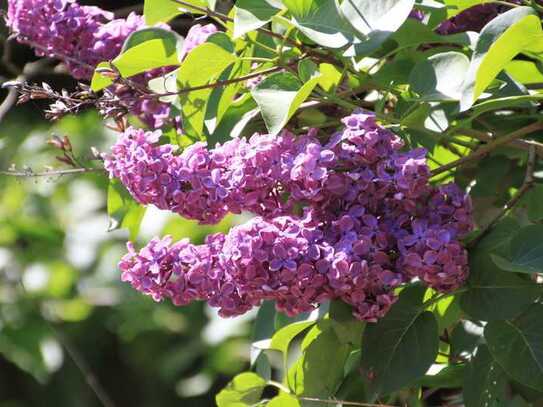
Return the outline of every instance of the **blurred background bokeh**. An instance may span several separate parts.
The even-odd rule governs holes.
[[[100,396],[116,406],[214,406],[214,396],[232,376],[246,368],[249,355],[250,315],[235,319],[223,320],[202,303],[180,308],[145,297],[120,281],[116,264],[125,251],[128,232],[122,229],[108,232],[107,199],[107,178],[99,172],[73,176],[16,178],[0,175],[0,407],[39,406],[101,406]],[[92,146],[104,152],[117,136],[104,126],[99,116],[91,111],[53,123],[47,122],[43,115],[44,103],[32,102],[11,108],[0,120],[0,170],[15,168],[24,171],[29,167],[36,172],[65,166],[54,159],[58,152],[45,142],[54,135],[69,136],[76,154],[83,160],[90,159]],[[238,218],[230,218],[216,227],[203,227],[173,215],[149,208],[145,213],[138,238],[140,245],[156,235],[172,234],[176,240],[185,236],[200,243],[208,233],[227,230]],[[28,63],[36,60],[30,49],[7,39],[5,27],[0,23],[0,82],[14,79]],[[42,64],[32,73],[31,82],[45,81],[55,88],[74,89],[75,83],[57,67],[53,60]],[[81,2],[124,13],[139,2],[117,1]],[[190,26],[191,20],[177,20],[181,32]],[[6,97],[8,92],[0,91],[0,104]],[[0,1],[1,10],[6,10],[5,1]]]

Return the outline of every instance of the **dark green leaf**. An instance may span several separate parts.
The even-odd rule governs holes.
[[[527,212],[528,216],[531,221],[536,222],[543,220],[543,184],[538,184],[532,185],[532,188],[528,192],[525,197],[525,201],[527,208]]]
[[[353,317],[353,311],[351,306],[339,300],[335,300],[330,303],[330,309],[329,313],[333,328],[338,338],[342,344],[346,344],[351,346],[354,348],[359,348],[360,346],[364,324],[360,321]]]
[[[477,245],[478,251],[487,252],[503,252],[504,248],[508,252],[511,239],[520,228],[519,222],[513,216],[508,216],[499,222]]]
[[[398,301],[384,318],[373,324],[368,325],[365,329],[362,340],[363,348],[361,363],[365,375],[368,388],[372,394],[386,394],[399,389],[414,382],[418,378],[425,374],[436,358],[439,342],[437,321],[432,313],[421,309],[425,288],[418,286],[413,286],[403,290]]]
[[[265,349],[274,333],[274,326],[273,322],[276,311],[275,310],[275,304],[271,301],[264,301],[259,310],[255,321],[252,335],[251,358],[251,367],[262,377],[268,379],[271,375],[271,367],[268,359],[266,355],[263,351],[263,346]]]
[[[466,407],[501,406],[506,399],[507,377],[504,370],[494,361],[486,345],[480,345],[474,358],[468,365],[467,371],[464,380],[463,396]]]
[[[469,46],[473,39],[468,33],[462,33],[450,35],[439,35],[428,26],[414,19],[407,19],[405,22],[390,38],[396,42],[399,48],[414,47],[425,43],[448,44],[456,44],[458,45]]]
[[[309,80],[316,75],[318,75],[319,67],[312,61],[308,59],[304,59],[298,63],[298,73],[299,77],[302,82],[305,82]]]
[[[464,380],[465,370],[465,365],[458,364],[456,365],[450,365],[446,366],[435,375],[425,375],[424,377],[417,381],[417,386],[418,385],[430,388],[458,388],[462,386]]]
[[[476,319],[486,321],[514,318],[533,303],[541,294],[541,288],[529,280],[514,274],[500,271],[493,263],[488,253],[478,252],[472,254],[470,260],[470,277],[467,285],[468,291],[461,295],[460,305],[467,314]]]
[[[507,257],[496,254],[491,255],[494,262],[501,270],[520,273],[539,273],[543,272],[543,225],[532,225],[520,229],[513,237],[510,243],[510,249]]]
[[[484,342],[483,335],[483,326],[471,321],[466,320],[462,320],[455,327],[450,335],[450,354],[452,358],[459,359],[463,357],[470,357],[479,345]]]
[[[486,326],[484,334],[491,354],[504,370],[513,378],[523,384],[539,391],[543,391],[543,349],[542,345],[543,331],[543,305],[537,304],[532,306],[529,310],[514,320],[508,321],[493,321]]]
[[[315,329],[312,334],[313,337],[309,344],[302,345],[304,352],[302,359],[301,368],[303,375],[297,374],[297,386],[296,391],[306,396],[312,397],[327,398],[331,397],[335,392],[343,379],[344,373],[344,365],[350,352],[350,346],[341,343],[334,330],[327,324],[323,324],[321,329]],[[314,328],[320,328],[321,326],[319,325]]]

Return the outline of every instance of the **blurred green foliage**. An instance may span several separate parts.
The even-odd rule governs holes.
[[[247,367],[249,350],[247,317],[238,323],[230,320],[222,323],[203,303],[181,308],[166,304],[157,304],[121,283],[116,264],[123,253],[128,234],[124,229],[109,232],[106,199],[108,180],[102,173],[50,178],[24,178],[0,177],[0,406],[99,406],[99,401],[87,383],[86,373],[95,375],[109,397],[119,406],[212,406],[214,396],[229,378]],[[104,151],[116,135],[105,130],[97,114],[88,112],[76,117],[67,117],[52,125],[40,120],[38,106],[29,106],[12,110],[0,129],[0,167],[5,169],[13,164],[20,170],[29,164],[36,173],[54,162],[55,150],[45,142],[53,135],[70,135],[75,152],[90,152],[91,145]],[[228,229],[236,219],[230,218],[216,227],[202,227],[178,217],[147,210],[139,236],[143,241],[153,234],[171,234],[176,239],[187,237],[200,243],[208,233]],[[66,344],[88,368],[81,371],[66,350]]]

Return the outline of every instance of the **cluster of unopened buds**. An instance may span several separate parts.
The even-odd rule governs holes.
[[[171,238],[154,239],[139,252],[129,243],[129,253],[121,260],[122,279],[157,300],[170,299],[174,304],[183,305],[195,300],[205,300],[224,316],[239,315],[260,304],[263,299],[275,300],[278,309],[292,315],[312,310],[324,301],[339,298],[353,306],[355,316],[361,320],[374,321],[383,316],[397,298],[395,291],[400,285],[417,279],[439,291],[453,290],[464,282],[468,273],[467,253],[459,240],[472,229],[470,200],[455,184],[433,187],[429,182],[430,173],[423,148],[402,152],[403,143],[397,136],[379,125],[371,112],[357,112],[343,119],[343,128],[323,143],[316,138],[316,130],[297,137],[286,131],[278,136],[256,134],[249,139],[237,138],[208,150],[204,143],[197,143],[179,153],[175,146],[158,143],[162,133],[129,128],[103,159],[110,176],[120,179],[135,199],[204,223],[217,223],[228,213],[250,212],[257,216],[245,224],[232,228],[228,234],[211,234],[203,245],[195,245],[186,240],[174,243]]]

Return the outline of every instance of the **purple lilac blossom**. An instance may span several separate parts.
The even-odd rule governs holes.
[[[114,48],[104,47],[94,48],[96,41],[95,34],[104,26],[113,19],[113,14],[95,7],[87,6],[81,6],[73,0],[9,0],[6,20],[8,26],[20,41],[35,47],[37,55],[44,56],[56,57],[64,61],[70,72],[76,79],[87,79],[92,75],[93,67],[105,59],[100,52],[115,52]]]
[[[499,15],[511,9],[511,7],[495,4],[479,4],[464,10],[455,16],[441,23],[436,30],[439,34],[446,35],[469,31],[481,31],[484,26]],[[510,0],[510,3],[521,4],[521,0]]]
[[[197,24],[191,27],[187,34],[180,52],[180,57],[182,61],[193,49],[202,44],[207,40],[209,36],[219,31],[215,25],[211,23],[203,26],[199,24]]]
[[[19,41],[34,47],[37,55],[55,57],[63,61],[71,75],[78,80],[91,80],[94,69],[100,62],[114,59],[119,54],[126,39],[129,35],[145,26],[143,17],[132,13],[126,19],[113,19],[113,14],[97,7],[81,6],[74,0],[9,0],[6,21],[9,28],[17,37]],[[132,91],[121,85],[114,85],[113,91],[119,99],[119,103],[139,118],[151,128],[161,128],[170,117],[170,106],[153,99],[141,99]],[[207,40],[210,35],[218,31],[213,24],[202,26],[198,24],[189,30],[181,52],[182,60],[194,48]],[[145,86],[149,80],[169,72],[167,68],[161,68],[131,78],[134,82]],[[164,23],[160,27],[169,28]]]
[[[250,211],[261,216],[233,229],[226,235],[213,235],[203,246],[193,246],[186,241],[174,245],[155,240],[138,254],[132,248],[120,264],[124,279],[141,291],[157,299],[170,298],[175,304],[185,304],[193,300],[206,300],[225,316],[242,314],[265,299],[275,300],[278,309],[291,315],[310,310],[325,300],[339,298],[352,305],[356,318],[373,322],[385,315],[396,299],[393,289],[416,278],[438,291],[449,291],[461,285],[468,276],[467,253],[459,241],[472,229],[471,203],[468,196],[453,183],[436,187],[429,185],[430,173],[423,148],[402,152],[403,145],[398,136],[378,125],[373,114],[358,112],[343,119],[344,128],[323,145],[316,137],[316,130],[296,139],[286,131],[281,136],[256,135],[248,140],[236,138],[209,151],[202,143],[191,146],[178,155],[172,146],[156,144],[161,133],[130,129],[113,148],[113,154],[105,157],[106,168],[112,177],[118,177],[139,202],[158,206],[206,223],[216,223],[228,212]],[[191,254],[190,261],[176,258],[178,247]],[[295,210],[303,206],[303,216]]]

